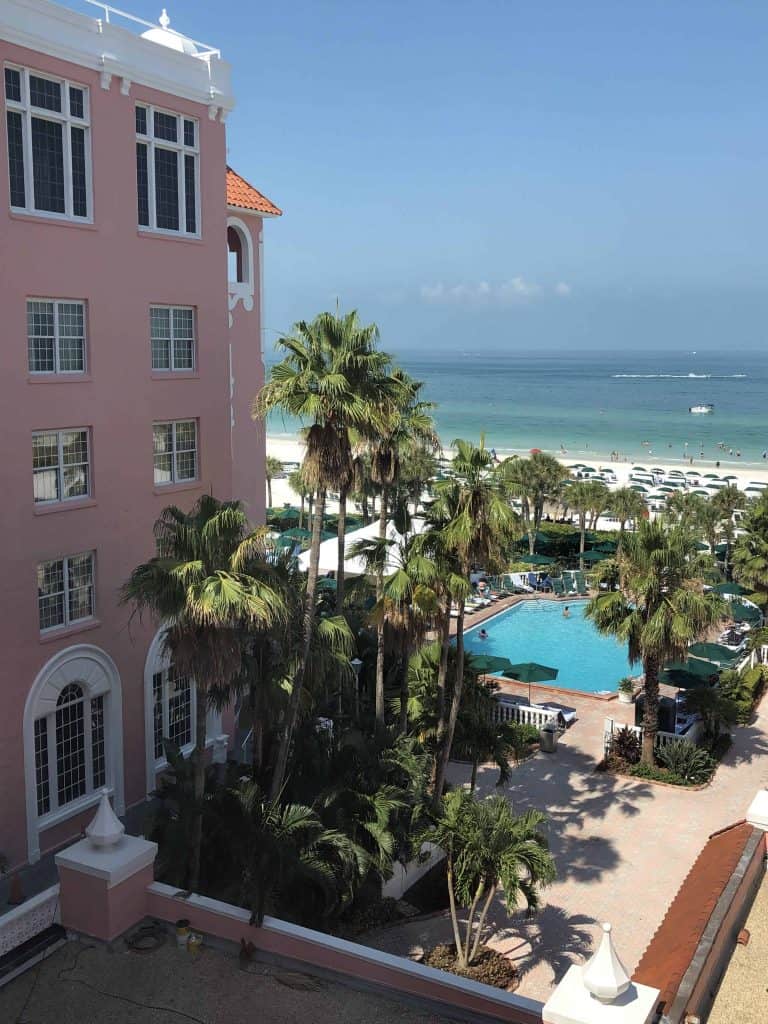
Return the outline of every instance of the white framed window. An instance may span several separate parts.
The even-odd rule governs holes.
[[[22,67],[5,65],[4,73],[10,204],[12,210],[80,221],[90,221],[92,217],[92,181],[90,145],[89,92],[87,87]]]
[[[116,814],[124,814],[122,728],[122,700],[120,675],[112,659],[100,648],[87,644],[74,644],[57,652],[43,666],[29,688],[23,714],[24,767],[28,856],[31,863],[39,859],[42,832],[96,805],[105,787],[112,796]]]
[[[39,625],[41,634],[57,628],[73,625],[94,617],[94,552],[86,552],[40,563],[37,568],[38,588]]]
[[[157,423],[153,424],[154,483],[159,486],[196,480],[198,473],[197,436],[197,423],[194,419]]]
[[[30,374],[84,374],[86,369],[85,319],[85,303],[81,301],[61,300],[46,298],[32,298],[27,300],[27,322],[28,366]]]
[[[137,105],[135,109],[137,188],[137,211],[139,227],[147,230],[199,236],[200,213],[199,206],[199,125],[196,119],[146,105]]]
[[[164,741],[169,740],[183,750],[194,743],[195,710],[196,706],[194,685],[188,677],[178,672],[173,665],[169,664],[157,670],[152,676],[153,753],[156,763],[165,759]]]
[[[90,462],[89,429],[84,427],[65,430],[38,432],[33,433],[33,490],[35,503],[54,503],[75,500],[90,495]]]
[[[191,307],[163,306],[152,306],[150,309],[152,370],[157,371],[193,371],[195,367],[195,310]]]

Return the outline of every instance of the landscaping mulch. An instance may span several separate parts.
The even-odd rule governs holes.
[[[428,966],[449,972],[488,985],[510,991],[514,991],[520,983],[519,973],[510,960],[500,953],[484,945],[480,947],[474,962],[466,970],[457,966],[455,945],[441,944],[426,952],[422,962]]]

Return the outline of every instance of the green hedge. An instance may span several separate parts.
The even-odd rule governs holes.
[[[740,680],[743,694],[751,699],[752,703],[760,697],[764,686],[765,678],[763,669],[760,665],[755,667],[746,669],[741,675]]]

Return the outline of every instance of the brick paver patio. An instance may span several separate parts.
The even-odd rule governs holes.
[[[558,880],[546,893],[541,912],[530,922],[519,913],[510,921],[500,903],[495,911],[493,944],[511,955],[522,973],[519,994],[544,1001],[570,964],[590,955],[598,921],[611,921],[618,951],[631,973],[709,834],[742,819],[757,789],[768,785],[768,696],[764,699],[752,724],[736,730],[734,743],[709,788],[695,792],[607,776],[593,771],[601,753],[603,718],[628,718],[633,709],[616,703],[568,696],[561,701],[577,709],[580,718],[562,739],[554,756],[540,753],[514,771],[505,791],[517,810],[535,806],[548,814],[551,847],[557,862]],[[366,943],[404,956],[452,939],[448,916],[438,915],[369,934]],[[479,793],[493,792],[498,773],[490,767],[479,772]],[[453,763],[449,777],[453,783],[468,782],[469,769]],[[534,687],[533,700],[546,698],[544,692]]]

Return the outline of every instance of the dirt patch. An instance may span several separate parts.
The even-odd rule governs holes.
[[[425,953],[422,963],[431,967],[446,971],[487,985],[513,992],[518,987],[520,979],[517,970],[508,958],[484,945],[479,948],[478,954],[473,963],[465,969],[457,966],[455,946],[442,944]]]

